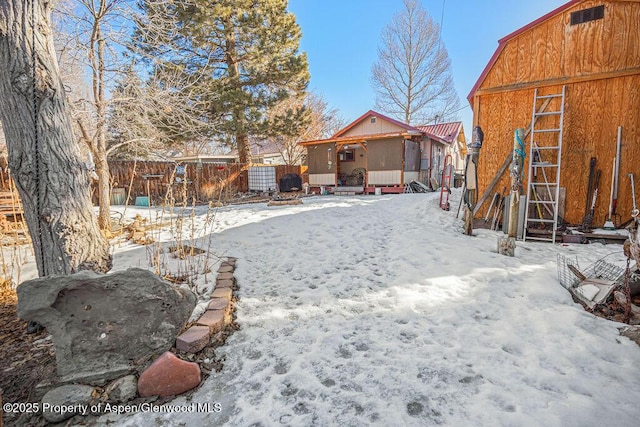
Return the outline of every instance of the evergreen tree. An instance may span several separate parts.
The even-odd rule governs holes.
[[[300,30],[293,15],[287,11],[287,0],[141,0],[142,14],[138,20],[135,39],[136,53],[147,60],[156,77],[177,91],[188,91],[191,102],[204,106],[212,137],[217,136],[237,147],[241,163],[246,163],[250,158],[249,135],[268,136],[276,130],[267,113],[270,108],[290,96],[300,96],[306,89],[309,78],[306,54],[299,52]],[[300,111],[288,111],[291,117],[300,116]],[[280,117],[278,123],[295,121]],[[297,129],[288,127],[293,134]]]

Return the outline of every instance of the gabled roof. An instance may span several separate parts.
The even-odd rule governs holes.
[[[462,129],[462,122],[458,121],[458,122],[441,123],[432,125],[424,125],[416,126],[416,128],[423,132],[427,137],[450,145],[454,143]]]
[[[552,17],[585,0],[571,0],[528,24],[502,38],[498,42],[498,46],[496,50],[468,95],[467,99],[470,104],[473,104],[472,100],[474,95],[484,80],[502,52],[506,44],[509,40],[538,25]]]
[[[299,142],[298,144],[304,146],[335,142],[336,143],[363,142],[370,140],[374,140],[401,137],[408,138],[416,136],[423,136],[424,134],[421,130],[415,127],[384,115],[373,110],[369,110],[364,114],[342,129],[329,138],[323,139]],[[388,122],[402,129],[398,131],[390,131],[381,133],[361,135],[344,135],[350,130],[369,117],[375,117]]]
[[[364,120],[370,117],[376,117],[391,123],[399,127],[404,129],[408,132],[421,132],[420,130],[410,125],[391,118],[373,110],[369,110],[361,116],[345,127],[332,136],[331,138],[336,138],[340,137],[346,133],[351,129]]]

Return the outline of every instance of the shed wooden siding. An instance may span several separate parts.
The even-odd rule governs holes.
[[[403,170],[403,141],[400,137],[396,139],[378,140],[368,141],[367,144],[368,168],[369,171],[376,171]]]
[[[640,70],[640,1],[584,1],[515,36],[507,42],[477,90],[476,96],[488,92],[497,92],[544,84],[563,83],[563,81],[548,81],[553,79],[566,80],[574,77],[593,78],[605,78],[609,76],[602,73],[637,74]],[[604,18],[576,25],[570,25],[570,17],[572,12],[592,7],[605,5]]]
[[[307,149],[308,170],[310,174],[326,174],[331,173],[335,174],[336,154],[335,155],[336,148],[334,143],[328,143],[326,144],[321,144],[310,146]],[[331,164],[329,164],[329,159],[331,160]]]
[[[409,140],[405,140],[404,167],[404,171],[420,171],[420,162],[421,156],[420,147],[419,143]]]
[[[629,218],[632,207],[630,184],[627,174],[633,171],[640,182],[640,46],[640,0],[603,2],[583,1],[505,41],[505,46],[471,98],[474,109],[474,124],[480,125],[485,133],[485,142],[481,152],[478,174],[480,189],[484,191],[513,147],[513,133],[516,128],[529,128],[532,116],[534,87],[546,94],[559,93],[564,83],[566,87],[561,184],[566,189],[565,222],[579,224],[584,214],[590,157],[598,157],[597,167],[602,170],[594,225],[602,226],[607,216],[611,183],[612,162],[615,155],[618,125],[623,127],[617,213],[621,214],[623,221]],[[604,19],[570,26],[570,12],[601,5],[605,6]],[[510,183],[507,171],[493,191],[500,191]],[[477,216],[483,216],[490,203],[485,203]],[[557,110],[557,106],[551,105],[546,111]],[[535,139],[544,144],[539,133]],[[530,138],[526,139],[528,153]]]

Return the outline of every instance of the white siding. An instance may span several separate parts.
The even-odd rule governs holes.
[[[309,183],[311,186],[324,185],[335,185],[335,174],[331,173],[325,174],[309,174]]]
[[[367,183],[370,185],[401,185],[401,170],[392,170],[390,171],[368,171],[368,179]]]

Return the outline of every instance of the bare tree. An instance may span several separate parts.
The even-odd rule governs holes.
[[[287,110],[294,111],[303,109],[308,113],[304,126],[296,126],[299,130],[298,134],[290,135],[285,132],[273,132],[279,135],[267,139],[279,152],[287,165],[301,164],[305,157],[306,151],[297,144],[302,141],[326,138],[332,135],[344,126],[344,121],[337,109],[330,108],[324,99],[319,95],[309,91],[301,98],[289,98],[276,105],[270,112],[272,122],[278,123],[277,117],[288,117]]]
[[[382,33],[382,45],[378,49],[378,60],[372,67],[372,81],[376,95],[376,108],[408,123],[432,121],[434,117],[439,121],[452,119],[459,107],[460,101],[453,84],[448,54],[440,39],[439,27],[417,0],[404,0],[404,10],[394,16]]]
[[[110,229],[110,174],[107,161],[108,155],[107,145],[108,111],[109,104],[108,87],[120,70],[118,49],[122,49],[128,35],[126,22],[131,12],[129,0],[76,0],[61,2],[58,7],[58,28],[62,31],[60,36],[64,41],[64,50],[72,69],[82,70],[88,67],[91,73],[90,95],[88,100],[80,93],[75,96],[73,101],[75,123],[80,134],[80,138],[88,147],[92,155],[98,180],[98,191],[99,211],[98,222],[101,229]]]
[[[90,174],[72,130],[69,109],[64,88],[59,76],[50,22],[51,1],[2,0],[0,4],[0,118],[2,122],[9,154],[8,162],[24,207],[24,213],[31,237],[40,275],[66,274],[85,269],[108,271],[112,265],[109,244],[99,231],[89,196]]]

